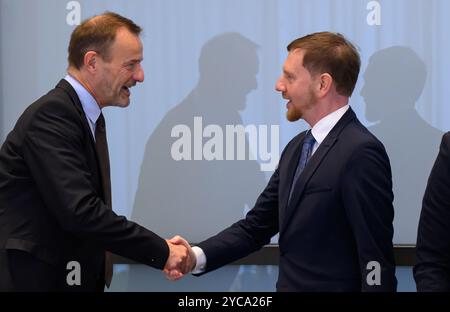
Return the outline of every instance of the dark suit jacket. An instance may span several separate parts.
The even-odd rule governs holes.
[[[417,286],[417,291],[450,291],[450,131],[443,136],[439,153],[431,172],[423,199],[423,204],[419,223],[416,249],[417,257],[417,262],[414,268],[414,276]]]
[[[257,250],[269,242],[272,236],[279,232],[279,245],[280,253],[277,291],[391,291],[396,289],[395,269],[392,240],[393,234],[393,199],[390,164],[383,145],[358,121],[353,111],[349,109],[330,132],[310,159],[296,184],[290,204],[287,203],[294,174],[299,159],[305,131],[290,141],[281,155],[279,165],[253,208],[245,218],[213,237],[199,244],[207,256],[206,273]],[[378,261],[381,267],[381,285],[369,286],[365,279],[372,269],[366,269],[370,261]]]
[[[99,279],[103,278],[104,254],[106,250],[157,268],[163,268],[168,256],[168,247],[164,240],[150,231],[116,214],[104,204],[101,177],[94,140],[77,94],[67,81],[61,80],[57,86],[26,109],[0,149],[0,290],[95,290]],[[78,261],[81,266],[81,286],[67,287],[66,276],[71,271],[66,268],[69,261]],[[30,277],[25,275],[26,270],[30,270]]]

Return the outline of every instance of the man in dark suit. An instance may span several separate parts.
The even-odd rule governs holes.
[[[443,135],[439,153],[431,172],[423,199],[421,215],[419,222],[416,250],[417,261],[414,270],[414,276],[418,291],[431,291],[450,292],[450,132]]]
[[[145,78],[140,64],[143,57],[142,44],[139,37],[141,28],[130,20],[114,13],[109,12],[86,20],[72,32],[69,48],[69,62],[68,75],[57,86],[26,109],[5,141],[0,151],[0,291],[103,291],[105,283],[109,286],[112,274],[111,252],[160,269],[171,269],[180,274],[189,256],[186,247],[173,244],[135,223],[115,214],[111,209],[111,191],[108,154],[103,114],[100,110],[107,106],[125,107],[129,105],[130,88]]]
[[[277,291],[396,291],[395,268],[392,243],[393,231],[393,199],[390,164],[383,145],[360,122],[347,103],[356,83],[360,67],[360,59],[355,47],[341,35],[322,31],[293,41],[288,47],[289,53],[276,87],[287,101],[287,117],[290,122],[303,118],[312,128],[296,136],[284,149],[277,168],[255,205],[245,218],[193,248],[197,261],[191,264],[194,274],[202,274],[216,269],[259,249],[269,242],[272,236],[279,232],[279,276],[277,284]],[[171,242],[188,245],[180,237]]]

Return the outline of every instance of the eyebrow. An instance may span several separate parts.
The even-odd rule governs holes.
[[[143,58],[139,59],[132,59],[124,62],[123,64],[126,65],[135,63],[139,63],[143,61]]]
[[[287,70],[283,68],[283,72],[286,76],[287,75],[295,77],[295,74],[294,73]]]

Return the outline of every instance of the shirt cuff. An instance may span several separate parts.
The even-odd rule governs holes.
[[[192,251],[193,251],[196,257],[196,264],[194,268],[191,273],[194,274],[199,274],[205,272],[206,262],[207,261],[206,256],[204,252],[200,247],[196,246],[193,247],[192,246]]]

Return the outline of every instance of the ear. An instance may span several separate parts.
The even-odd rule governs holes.
[[[318,91],[319,97],[323,97],[327,95],[330,91],[332,89],[333,79],[331,75],[327,73],[324,73],[320,75],[318,81]]]
[[[84,56],[84,66],[89,72],[94,73],[97,69],[99,58],[100,57],[97,52],[93,51],[88,51]]]

